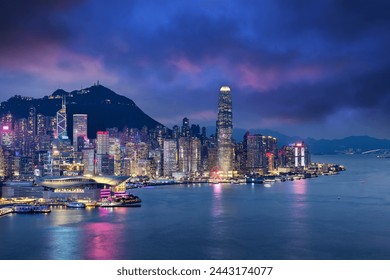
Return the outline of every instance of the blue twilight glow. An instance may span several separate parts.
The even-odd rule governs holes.
[[[351,1],[323,0],[310,2],[265,0],[261,1],[174,0],[170,1],[91,1],[81,0],[59,1],[7,1],[0,3],[1,34],[0,59],[0,90],[3,101],[16,94],[38,97],[50,94],[59,87],[69,91],[92,85],[97,80],[122,95],[130,96],[145,112],[169,127],[185,116],[195,123],[214,125],[217,117],[216,102],[219,85],[227,84],[232,88],[235,114],[234,128],[271,128],[293,135],[331,138],[359,134],[390,138],[390,129],[382,129],[390,122],[390,83],[388,78],[390,73],[390,35],[389,1]],[[175,110],[165,110],[169,105],[174,105]]]

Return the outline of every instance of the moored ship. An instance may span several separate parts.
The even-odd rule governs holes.
[[[69,202],[65,205],[69,208],[84,208],[87,206],[84,203],[80,202]]]
[[[13,208],[13,212],[18,213],[50,213],[51,211],[51,209],[47,206],[49,205],[37,205],[25,204],[21,204],[19,205],[15,205]]]
[[[6,207],[4,208],[0,208],[0,216],[2,216],[15,212],[12,210],[14,209],[10,207]]]
[[[140,207],[141,205],[142,200],[137,196],[131,195],[127,195],[117,198],[113,198],[109,200],[107,199],[102,201],[98,203],[98,206],[103,207]]]

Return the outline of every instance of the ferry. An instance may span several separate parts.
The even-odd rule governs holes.
[[[80,199],[78,200],[77,201],[77,202],[85,204],[85,207],[89,207],[92,208],[97,206],[97,202],[95,201],[84,199]]]
[[[120,198],[114,198],[110,200],[105,200],[98,203],[98,206],[103,207],[140,207],[142,202],[140,198],[137,196],[131,195],[127,195]]]
[[[49,205],[35,205],[25,204],[21,204],[19,205],[15,205],[13,208],[13,212],[18,213],[50,213],[51,211],[51,209],[47,206]]]
[[[69,208],[85,208],[86,206],[86,204],[81,202],[69,202],[65,205]]]

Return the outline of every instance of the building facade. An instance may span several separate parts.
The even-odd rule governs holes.
[[[221,177],[226,178],[233,176],[233,166],[232,162],[233,158],[233,148],[232,137],[233,129],[232,100],[230,88],[227,86],[222,86],[220,89],[218,105],[217,135],[218,161],[218,166],[220,171]]]
[[[80,146],[78,142],[79,142],[80,137],[86,141],[88,137],[87,136],[87,114],[74,114],[73,117],[73,147],[75,152],[80,152],[79,148]]]

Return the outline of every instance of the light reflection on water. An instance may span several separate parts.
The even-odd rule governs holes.
[[[221,199],[222,193],[223,189],[222,191],[223,186],[220,182],[219,184],[214,184],[212,185],[213,193],[213,198],[212,215],[215,219],[216,218],[223,214],[223,208]]]
[[[302,248],[309,249],[308,241],[309,235],[308,220],[308,206],[307,197],[308,179],[302,179],[300,180],[295,180],[292,182],[292,186],[291,190],[293,195],[291,206],[291,217],[290,215],[291,223],[291,227],[292,227],[290,232],[291,236],[288,240],[288,244],[287,246],[290,250],[291,258],[293,259],[298,257],[299,252]]]
[[[220,245],[220,242],[223,241],[226,236],[225,228],[223,223],[224,213],[225,211],[223,203],[223,197],[222,199],[224,189],[227,186],[220,183],[211,185],[212,191],[212,200],[210,226],[210,237],[212,241],[212,245],[208,248],[207,253],[213,259],[219,259],[224,255],[225,247]]]
[[[222,185],[160,186],[150,189],[135,189],[133,193],[143,198],[142,208],[100,208],[75,210],[56,208],[47,216],[35,215],[31,216],[11,215],[0,218],[0,240],[4,240],[0,254],[0,259],[186,259],[379,259],[390,259],[389,233],[390,229],[389,161],[357,157],[324,158],[323,162],[339,162],[346,165],[348,171],[335,176],[321,176],[317,178],[273,183],[271,188],[266,188],[262,185]],[[340,193],[341,200],[336,199]],[[27,242],[26,231],[29,237]]]
[[[123,254],[124,246],[118,246],[123,238],[123,233],[124,229],[123,225],[110,223],[111,222],[92,222],[94,223],[89,223],[83,226],[84,244],[85,252],[84,250],[85,258],[88,259],[102,260],[119,259]],[[130,250],[132,248],[126,248],[126,250]]]

